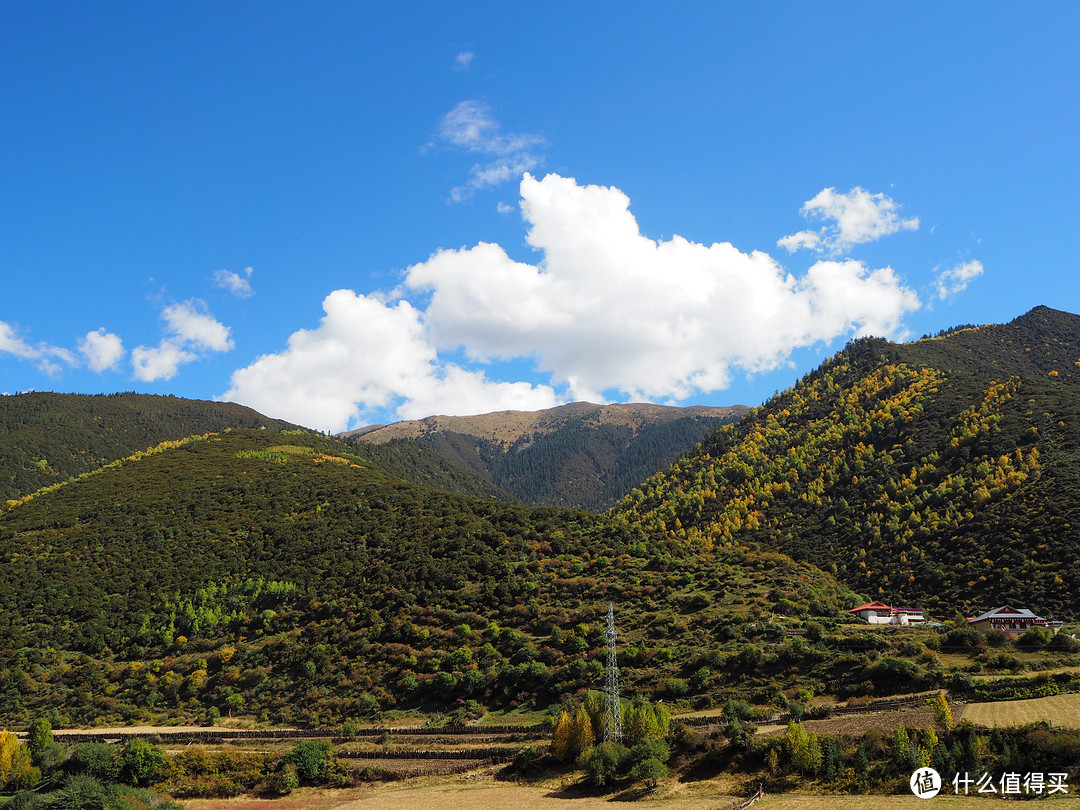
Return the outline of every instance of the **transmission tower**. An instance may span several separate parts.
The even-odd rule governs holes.
[[[606,634],[608,643],[606,674],[606,707],[604,729],[604,742],[622,742],[621,704],[619,690],[619,681],[616,651],[616,642],[617,634],[615,629],[613,603],[609,603]]]

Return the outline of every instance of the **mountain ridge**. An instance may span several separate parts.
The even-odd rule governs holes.
[[[689,452],[714,429],[742,417],[749,409],[744,406],[667,406],[644,403],[600,405],[580,401],[540,411],[505,411],[462,417],[435,416],[350,432],[342,436],[355,444],[432,450],[494,485],[508,496],[526,503],[598,510],[608,507],[643,478]]]
[[[1071,597],[1080,587],[1080,317],[1041,306],[1007,324],[968,328],[903,345],[874,338],[859,339],[737,424],[715,435],[696,453],[634,489],[613,511],[624,520],[676,534],[692,544],[756,543],[831,570],[850,588],[877,598],[919,601],[947,615],[1008,603],[1029,604],[1038,611],[1071,616],[1077,613]]]
[[[750,410],[745,406],[668,406],[649,403],[619,403],[600,405],[584,401],[580,401],[535,411],[507,410],[467,416],[434,415],[415,420],[406,420],[386,425],[373,425],[336,435],[346,439],[361,439],[369,443],[387,443],[396,439],[422,438],[435,432],[446,431],[487,438],[507,448],[531,432],[544,433],[556,429],[574,417],[595,416],[601,424],[622,424],[638,428],[647,420],[655,420],[659,415],[674,419],[683,416],[728,418],[733,414],[743,415]]]
[[[167,395],[154,395],[125,392],[109,394],[63,394],[48,392],[28,392],[0,397],[0,502],[26,495],[40,488],[92,470],[167,440],[178,440],[192,435],[234,428],[297,428],[292,423],[270,418],[240,404],[188,399]]]

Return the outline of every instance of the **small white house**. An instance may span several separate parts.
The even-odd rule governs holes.
[[[918,608],[893,608],[881,602],[876,601],[859,606],[848,611],[849,613],[857,616],[870,624],[879,625],[883,624],[896,625],[911,625],[920,624],[925,621],[923,610]]]

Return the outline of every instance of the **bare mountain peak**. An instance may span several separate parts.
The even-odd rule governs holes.
[[[748,409],[744,406],[668,406],[649,403],[620,403],[603,405],[587,402],[574,402],[538,411],[519,411],[511,410],[466,416],[437,415],[380,426],[369,426],[345,435],[368,443],[381,444],[397,439],[413,439],[426,437],[434,433],[447,432],[476,437],[507,448],[526,435],[547,433],[574,423],[594,422],[598,425],[622,425],[636,430],[645,424],[651,424],[689,417],[701,417],[730,419],[742,416]]]

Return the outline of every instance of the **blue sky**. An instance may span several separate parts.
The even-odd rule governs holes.
[[[575,399],[754,405],[786,387],[858,333],[911,339],[957,324],[1007,321],[1040,304],[1080,313],[1080,137],[1080,6],[1075,3],[693,4],[41,3],[8,4],[0,20],[0,213],[0,391],[143,392],[235,401],[325,431],[427,415],[545,407]]]

